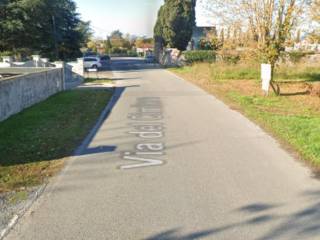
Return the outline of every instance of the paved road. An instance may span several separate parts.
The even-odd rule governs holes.
[[[215,98],[187,82],[178,78],[166,71],[129,59],[117,59],[113,64],[118,96],[109,117],[105,120],[81,155],[72,159],[61,175],[54,179],[42,196],[9,235],[7,239],[41,240],[60,239],[143,239],[154,240],[223,239],[230,240],[241,239],[245,240],[256,239],[320,239],[320,185],[307,168],[303,166],[280,148],[278,143],[239,113],[232,110]]]

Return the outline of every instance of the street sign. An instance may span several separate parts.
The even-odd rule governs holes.
[[[272,71],[271,64],[261,64],[261,73],[262,85],[262,89],[265,93],[267,95],[269,91],[270,83],[272,75]]]

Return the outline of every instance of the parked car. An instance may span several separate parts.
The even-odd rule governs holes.
[[[85,57],[84,60],[84,68],[87,69],[97,69],[97,70],[102,67],[102,65],[101,61],[99,57]]]
[[[110,65],[111,61],[111,60],[110,56],[106,55],[102,55],[100,58],[100,61],[102,65]]]

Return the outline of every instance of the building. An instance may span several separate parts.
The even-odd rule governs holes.
[[[139,56],[143,56],[150,55],[151,52],[152,54],[154,47],[153,43],[145,43],[140,46],[136,48],[136,51]]]

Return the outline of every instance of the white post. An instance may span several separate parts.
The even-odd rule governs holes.
[[[77,60],[78,66],[78,70],[76,70],[80,72],[76,72],[81,76],[84,77],[84,62],[83,58],[78,58]]]
[[[33,62],[34,60],[36,64],[36,67],[39,67],[39,62],[41,58],[41,56],[39,55],[32,55]]]
[[[7,63],[11,64],[13,60],[14,59],[10,56],[3,56],[2,59],[3,59],[3,63]]]
[[[272,76],[272,71],[271,64],[261,64],[261,73],[262,85],[262,89],[267,97],[267,94],[268,96],[270,84]]]
[[[42,58],[40,59],[43,64],[43,67],[47,67],[49,62],[49,59],[47,58]]]

